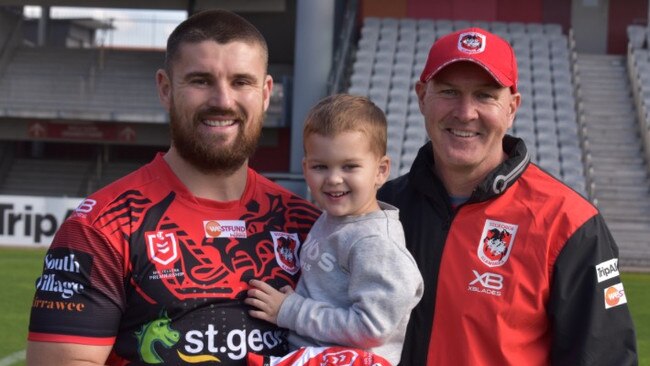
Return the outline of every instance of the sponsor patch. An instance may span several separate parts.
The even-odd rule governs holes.
[[[614,285],[609,287],[604,290],[604,294],[605,308],[607,309],[621,305],[626,304],[627,301],[624,288],[622,283],[618,283]]]
[[[178,245],[176,237],[173,232],[159,231],[154,232],[146,232],[145,235],[147,242],[148,254],[150,260],[161,264],[166,265],[174,261],[178,258]]]
[[[470,54],[474,54],[483,52],[485,48],[486,39],[485,35],[475,32],[468,32],[460,34],[458,41],[458,49],[462,52]]]
[[[298,251],[300,247],[300,242],[297,233],[289,233],[270,231],[273,240],[275,256],[277,262],[282,269],[291,274],[295,274],[299,271],[300,265],[298,255]]]
[[[76,295],[84,292],[89,283],[88,278],[92,270],[93,257],[84,252],[60,248],[50,250],[44,258],[43,273],[37,280],[35,285],[37,293],[37,298],[40,297],[46,300],[65,300],[65,308],[71,306],[77,310],[77,305],[70,305]],[[50,307],[51,301],[46,304],[35,301],[32,307]],[[56,304],[57,309],[62,307]]]
[[[204,220],[203,224],[206,237],[211,238],[247,238],[246,223],[242,220]]]
[[[501,266],[507,262],[513,247],[518,225],[511,224],[492,220],[486,220],[478,247],[477,254],[480,260],[489,267],[494,267]]]
[[[613,259],[609,260],[596,265],[596,272],[597,278],[599,283],[612,278],[619,276],[618,263],[618,258]]]
[[[472,270],[474,278],[468,285],[468,291],[476,292],[494,296],[501,296],[503,292],[499,291],[503,288],[503,276],[498,274],[494,273],[487,272],[482,274],[475,270]]]

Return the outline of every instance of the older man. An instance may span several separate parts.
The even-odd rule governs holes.
[[[618,249],[598,210],[581,196],[533,163],[522,140],[505,134],[513,122],[522,98],[517,91],[517,66],[514,51],[505,40],[480,28],[469,28],[444,36],[432,45],[426,65],[415,88],[430,140],[420,150],[408,174],[387,183],[379,192],[379,198],[398,207],[405,231],[408,247],[416,259],[425,280],[425,295],[411,316],[401,365],[637,365],[635,333],[618,270]]]

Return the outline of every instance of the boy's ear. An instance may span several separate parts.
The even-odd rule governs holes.
[[[390,158],[386,155],[385,155],[380,158],[378,165],[378,170],[376,180],[376,187],[377,189],[383,185],[387,180],[390,174],[391,166],[391,162]]]

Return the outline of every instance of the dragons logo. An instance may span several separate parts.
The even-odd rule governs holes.
[[[483,52],[485,48],[485,35],[475,32],[469,32],[467,33],[463,33],[459,36],[458,43],[458,49],[462,52],[472,54]]]
[[[490,267],[496,267],[505,264],[510,255],[518,225],[511,224],[490,220],[486,220],[477,253],[479,258],[482,262]]]
[[[135,335],[138,341],[138,348],[142,361],[149,364],[159,364],[164,362],[157,352],[155,347],[159,344],[166,348],[169,348],[175,345],[180,339],[180,333],[170,327],[171,319],[164,313],[157,319],[143,325],[140,331],[135,332]]]
[[[301,243],[296,233],[271,232],[274,244],[275,254],[276,260],[282,269],[292,274],[296,274],[300,267],[297,252]]]

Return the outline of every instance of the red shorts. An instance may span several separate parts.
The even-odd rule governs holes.
[[[282,357],[268,356],[262,356],[250,353],[247,356],[247,365],[250,366],[393,366],[382,357],[360,349],[341,347],[305,347],[292,352]]]

